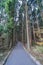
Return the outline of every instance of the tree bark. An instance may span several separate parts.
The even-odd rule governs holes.
[[[27,13],[28,9],[27,5],[27,1],[25,5],[26,17],[26,26],[27,38],[27,49],[30,49],[30,43],[29,36],[28,25],[29,21],[28,23]]]
[[[22,23],[22,43],[23,41],[23,21]]]

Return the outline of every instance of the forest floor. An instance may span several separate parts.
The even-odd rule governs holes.
[[[30,53],[38,60],[39,60],[42,65],[43,65],[43,46],[40,46],[36,45],[32,47],[31,48]]]
[[[8,54],[9,50],[0,50],[0,65],[3,64],[3,63],[5,59]]]
[[[43,65],[43,46],[39,45],[35,45],[31,46],[31,49],[29,50],[27,50],[31,55],[37,59],[35,60],[37,60]],[[27,49],[26,44],[24,45],[26,49]]]

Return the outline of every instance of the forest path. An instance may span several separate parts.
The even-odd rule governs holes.
[[[29,56],[25,50],[24,51],[23,44],[19,42],[18,42],[16,46],[13,50],[8,59],[7,58],[7,63],[6,61],[5,65],[38,65],[31,59],[30,54]]]

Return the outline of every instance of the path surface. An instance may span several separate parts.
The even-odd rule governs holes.
[[[5,65],[37,65],[31,58],[24,49],[22,43],[19,42],[12,52],[7,61]]]

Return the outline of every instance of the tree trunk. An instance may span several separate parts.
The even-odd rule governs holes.
[[[30,49],[30,43],[29,36],[28,25],[29,21],[28,23],[27,13],[28,9],[27,5],[27,1],[25,6],[26,16],[26,26],[27,38],[27,48]]]
[[[33,33],[34,40],[36,43],[35,34],[34,23],[32,23]]]
[[[40,29],[38,20],[37,22],[38,31],[39,35],[39,38],[41,38]]]
[[[22,43],[23,41],[23,21],[22,23]]]

